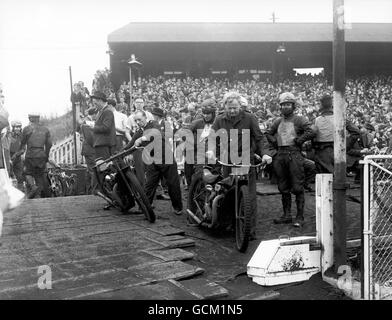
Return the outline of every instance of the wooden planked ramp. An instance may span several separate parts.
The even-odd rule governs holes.
[[[204,270],[187,262],[193,259],[194,253],[184,250],[195,245],[194,240],[187,238],[183,230],[174,227],[167,221],[158,220],[152,225],[142,215],[130,214],[125,215],[115,210],[103,211],[104,202],[95,196],[72,197],[26,200],[20,207],[5,216],[3,234],[0,240],[0,299],[160,299],[191,299],[214,298],[213,294],[207,290],[205,296],[201,295],[203,283],[199,284],[198,292],[192,291],[186,280],[202,274]],[[52,280],[50,289],[43,290],[38,288],[38,280],[42,274],[37,274],[40,266],[50,266]],[[205,282],[204,286],[224,295],[226,290]]]

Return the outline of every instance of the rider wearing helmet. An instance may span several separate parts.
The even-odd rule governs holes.
[[[197,148],[198,144],[202,143],[208,135],[213,122],[214,122],[216,115],[217,104],[216,100],[212,98],[208,98],[201,103],[202,118],[194,120],[189,126],[189,130],[191,130],[194,136],[193,155],[194,155],[193,159],[196,160],[197,156]],[[185,162],[184,166],[185,176],[188,186],[190,186],[192,179],[192,177],[195,172],[195,167],[194,163],[189,163]],[[201,167],[197,169],[202,169],[202,165]]]
[[[17,120],[11,122],[12,131],[11,132],[10,155],[11,156],[12,172],[15,177],[17,181],[17,188],[23,192],[23,183],[24,179],[23,172],[23,161],[21,155],[16,153],[19,151],[21,145],[22,131],[22,123]]]
[[[286,223],[292,223],[291,210],[291,193],[296,195],[297,216],[294,221],[294,226],[300,227],[304,220],[304,206],[305,202],[304,191],[305,176],[304,169],[304,159],[301,153],[301,148],[303,143],[313,138],[313,133],[310,124],[306,118],[294,114],[296,106],[296,100],[293,94],[289,92],[285,92],[280,95],[279,100],[280,109],[282,116],[275,120],[267,133],[267,140],[277,149],[277,153],[272,164],[278,180],[278,186],[279,190],[282,195],[283,216],[273,221],[277,224]]]
[[[52,143],[50,133],[48,128],[39,123],[40,117],[39,113],[30,113],[28,116],[31,123],[23,129],[22,133],[20,150],[15,154],[19,155],[23,154],[26,148],[25,163],[24,162],[25,174],[27,194],[28,198],[40,197],[42,195],[46,196],[47,191],[45,187],[45,176],[46,163],[48,162],[49,154]]]

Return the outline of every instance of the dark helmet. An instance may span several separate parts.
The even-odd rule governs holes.
[[[202,113],[205,114],[209,114],[213,113],[215,116],[216,111],[216,107],[217,103],[216,103],[215,99],[211,98],[204,100],[201,104]]]

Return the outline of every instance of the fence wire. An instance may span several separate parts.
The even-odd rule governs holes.
[[[369,162],[369,222],[370,229],[369,248],[369,265],[370,295],[371,299],[392,299],[392,157],[388,157],[372,158]]]

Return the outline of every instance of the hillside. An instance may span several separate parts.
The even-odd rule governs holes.
[[[63,139],[71,134],[72,134],[72,113],[70,110],[69,112],[61,116],[54,118],[44,118],[46,117],[41,118],[41,123],[49,128],[52,138],[53,143],[55,143]]]

